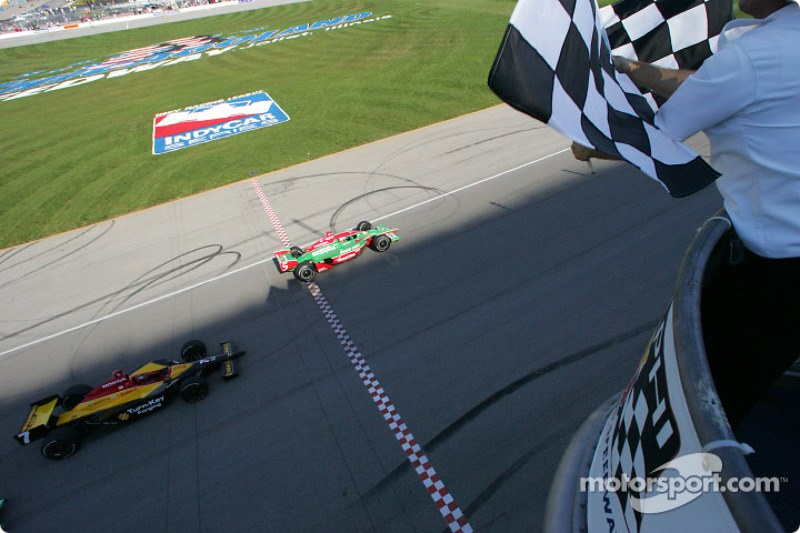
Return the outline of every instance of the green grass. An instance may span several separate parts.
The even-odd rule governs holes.
[[[0,102],[0,248],[26,242],[261,174],[494,105],[499,101],[485,85],[488,72],[516,0],[398,0],[370,1],[316,0],[309,2],[10,49],[0,50],[0,84],[28,72],[60,69],[80,61],[105,59],[114,54],[176,38],[200,34],[231,34],[264,27],[279,29],[369,10],[376,15],[392,15],[390,19],[262,46],[61,90]],[[152,155],[152,125],[154,114],[261,90],[268,92],[291,117],[290,122],[161,155]]]

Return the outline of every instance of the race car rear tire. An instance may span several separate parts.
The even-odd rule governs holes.
[[[188,377],[180,384],[180,395],[183,400],[189,403],[195,403],[204,399],[207,395],[208,391],[208,387],[206,379],[199,375]]]
[[[359,231],[368,231],[372,229],[372,224],[368,221],[363,221],[359,222],[356,229]]]
[[[303,249],[297,246],[293,246],[291,247],[290,248],[290,253],[292,257],[297,258],[303,255],[305,252]]]
[[[391,240],[388,236],[384,235],[378,235],[372,239],[369,246],[373,250],[377,252],[384,252],[388,250],[391,244]]]
[[[316,276],[317,272],[316,267],[310,262],[303,262],[296,267],[293,272],[294,275],[297,280],[303,282],[310,282],[314,280]]]
[[[181,359],[185,362],[193,362],[204,358],[207,354],[207,349],[205,344],[199,340],[189,340],[181,347]]]
[[[62,396],[61,405],[64,411],[71,411],[76,406],[85,398],[87,394],[93,390],[91,386],[83,384],[77,384],[79,385],[74,385],[68,388]]]
[[[53,460],[63,460],[68,458],[75,454],[79,449],[82,436],[81,432],[77,429],[72,427],[61,427],[55,429],[46,436],[41,448],[41,452],[44,457]]]

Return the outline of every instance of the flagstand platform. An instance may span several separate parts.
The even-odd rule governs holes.
[[[662,532],[782,532],[798,526],[798,446],[800,399],[795,391],[776,388],[761,401],[734,434],[716,391],[703,344],[700,300],[704,284],[729,254],[727,233],[732,225],[723,212],[704,223],[685,255],[670,308],[655,333],[628,389],[599,407],[576,433],[561,461],[550,490],[543,529],[546,533],[615,531]],[[630,483],[629,490],[620,490],[611,481],[652,478],[673,482],[680,478],[693,484],[717,476],[721,490],[679,491],[674,495],[639,489]],[[780,479],[779,492],[732,490],[726,488],[758,476],[774,476]]]

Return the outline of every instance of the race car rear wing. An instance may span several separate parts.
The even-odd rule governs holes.
[[[46,435],[52,428],[51,420],[55,421],[52,412],[59,403],[61,399],[59,395],[52,395],[32,404],[29,414],[19,433],[13,437],[22,445],[28,444]]]
[[[276,259],[279,268],[281,272],[286,272],[291,270],[298,265],[298,261],[291,255],[291,251],[289,249],[285,249],[274,252],[274,258]]]
[[[231,357],[222,363],[223,377],[226,381],[238,376],[238,369],[235,363],[235,358],[245,353],[244,351],[234,352],[232,342],[222,342],[221,346],[225,355]]]

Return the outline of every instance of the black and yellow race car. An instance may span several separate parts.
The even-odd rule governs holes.
[[[218,368],[222,368],[223,378],[227,380],[238,375],[235,360],[245,351],[235,351],[231,342],[221,343],[222,354],[209,356],[203,341],[193,340],[184,344],[181,351],[182,362],[162,359],[149,362],[130,374],[115,369],[111,379],[95,388],[87,385],[75,385],[67,389],[63,395],[51,395],[32,404],[29,415],[15,439],[22,445],[44,438],[40,452],[48,459],[59,460],[66,459],[77,452],[84,437],[100,435],[163,408],[177,395],[186,401],[192,403],[202,400],[209,390],[205,375]],[[63,412],[56,412],[57,407]]]

